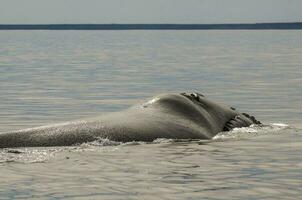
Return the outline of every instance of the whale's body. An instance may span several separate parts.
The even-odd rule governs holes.
[[[144,104],[135,106],[123,111],[105,114],[98,117],[89,119],[44,126],[0,134],[0,148],[16,147],[53,146],[65,146],[94,141],[99,138],[107,138],[111,140],[124,142],[135,141],[152,141],[158,138],[185,139],[210,139],[218,133],[224,131],[230,130],[235,127],[249,126],[254,123],[261,123],[254,118],[248,115],[239,113],[234,109],[214,102],[199,94],[183,94],[167,94],[158,96]]]

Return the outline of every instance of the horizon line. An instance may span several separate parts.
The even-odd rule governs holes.
[[[302,23],[302,21],[293,21],[291,22],[258,22],[240,23],[241,22],[235,23],[211,23],[0,23],[0,25],[230,25],[249,24],[293,24]]]
[[[271,22],[267,23],[232,23],[210,24],[184,24],[164,23],[146,24],[140,23],[136,24],[116,23],[96,24],[90,23],[92,24],[0,24],[0,30],[214,30],[224,30],[231,29],[229,30],[243,29],[247,29],[251,30],[256,29],[302,29],[302,22]]]

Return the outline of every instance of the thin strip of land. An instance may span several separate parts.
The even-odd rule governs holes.
[[[295,22],[291,23],[265,23],[243,24],[0,24],[0,30],[295,30],[302,29],[302,22]]]

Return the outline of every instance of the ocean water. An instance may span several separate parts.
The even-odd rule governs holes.
[[[177,199],[300,199],[302,195],[302,55],[302,31],[241,31],[0,31],[0,133],[20,129],[95,116],[105,112],[122,110],[158,94],[172,92],[200,92],[209,98],[234,107],[243,112],[249,113],[268,126],[236,129],[230,132],[221,133],[210,141],[195,141],[159,139],[151,143],[134,142],[128,143],[119,143],[105,139],[93,142],[70,147],[0,149],[0,199]]]

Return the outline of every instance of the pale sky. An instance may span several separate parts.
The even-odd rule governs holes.
[[[302,21],[302,0],[0,0],[0,24],[19,23],[23,24],[38,23],[244,23],[267,22],[289,22]]]

